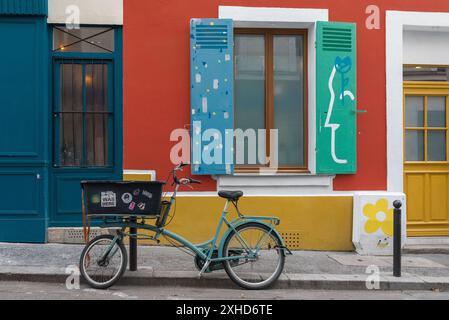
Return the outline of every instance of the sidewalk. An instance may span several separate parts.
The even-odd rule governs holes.
[[[392,276],[392,257],[374,257],[360,256],[354,253],[297,251],[287,258],[284,273],[276,284],[276,288],[290,288],[336,290],[361,290],[366,289],[367,271],[367,266],[377,266],[380,271],[380,289],[401,290],[449,290],[449,254],[407,254],[403,256],[402,278],[396,278]],[[77,266],[83,246],[51,244],[41,245],[17,244],[0,244],[0,281],[65,282],[67,277],[66,268],[70,266]],[[139,272],[127,272],[120,282],[128,285],[178,286],[236,288],[224,272],[220,271],[208,274],[199,279],[191,256],[187,255],[175,248],[139,246],[138,259]]]

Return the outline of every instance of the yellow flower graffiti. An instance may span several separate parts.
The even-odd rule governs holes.
[[[368,219],[365,225],[365,229],[366,233],[370,234],[374,233],[378,230],[381,229],[383,233],[387,236],[393,236],[393,209],[388,207],[388,199],[380,199],[374,204],[366,204],[363,209],[363,213]]]

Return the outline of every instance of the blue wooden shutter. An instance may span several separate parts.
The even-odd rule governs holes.
[[[191,119],[192,153],[192,173],[202,175],[232,174],[234,169],[233,160],[233,141],[232,134],[234,127],[234,67],[233,48],[234,44],[233,35],[233,21],[226,19],[192,19],[190,28],[191,48],[191,103],[190,107]]]
[[[356,172],[356,116],[357,88],[356,37],[356,25],[351,23],[317,22],[317,44],[316,48],[317,78],[316,96],[317,108],[317,128],[316,147],[317,151],[316,164],[317,173],[326,174],[347,174]]]

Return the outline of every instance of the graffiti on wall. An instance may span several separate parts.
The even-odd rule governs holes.
[[[341,124],[337,123],[333,123],[331,120],[333,111],[335,106],[335,98],[336,96],[334,88],[334,80],[338,72],[340,77],[341,85],[341,92],[339,96],[339,101],[341,102],[341,106],[344,107],[345,103],[345,97],[349,97],[352,101],[356,100],[354,94],[350,91],[346,89],[350,79],[347,76],[352,67],[352,62],[349,56],[342,58],[337,56],[332,70],[329,78],[328,85],[330,96],[329,106],[328,108],[327,115],[324,127],[331,129],[331,155],[334,162],[338,164],[347,164],[349,160],[338,158],[336,148],[336,131],[340,128]]]
[[[353,230],[353,240],[357,253],[364,255],[393,255],[394,217],[394,210],[393,205],[394,201],[399,200],[403,203],[403,208],[401,226],[403,230],[406,230],[406,206],[405,195],[402,193],[380,192],[355,192],[354,197]],[[405,243],[406,233],[402,232],[402,243]]]
[[[372,234],[380,230],[384,235],[389,236],[393,236],[393,208],[390,208],[389,205],[388,200],[384,198],[380,198],[375,204],[370,203],[366,204],[363,208],[363,213],[367,220],[366,221],[364,227],[365,233]]]

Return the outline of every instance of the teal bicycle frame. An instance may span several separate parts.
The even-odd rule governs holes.
[[[104,220],[102,227],[109,228],[121,228],[122,232],[118,233],[109,247],[101,258],[106,258],[111,252],[116,242],[120,240],[125,236],[133,237],[139,239],[152,240],[158,242],[160,237],[164,236],[174,240],[190,250],[205,262],[204,266],[200,273],[201,274],[206,271],[210,264],[230,260],[248,259],[246,260],[256,259],[262,243],[264,239],[260,239],[256,246],[255,251],[248,246],[237,230],[240,225],[252,222],[262,224],[268,227],[270,231],[265,235],[267,236],[273,232],[277,235],[282,242],[282,254],[291,253],[285,246],[282,238],[275,229],[275,226],[279,225],[280,219],[276,217],[260,216],[246,216],[242,215],[236,206],[238,217],[230,222],[226,217],[230,206],[231,200],[227,200],[213,238],[203,243],[198,244],[194,244],[181,236],[162,227],[146,224],[144,220],[141,223],[129,221],[125,222],[121,221],[116,222]],[[227,257],[222,257],[222,252],[225,240],[231,232],[235,232],[240,242],[246,251],[247,255],[235,255]],[[133,234],[124,232],[128,228],[147,230],[154,233],[154,237],[139,233]],[[177,193],[180,185],[177,185],[171,197],[169,207],[166,214],[168,214],[176,200]],[[224,224],[228,229],[220,240],[220,232]],[[214,250],[218,250],[218,256],[213,258]],[[117,252],[114,250],[113,255]]]

